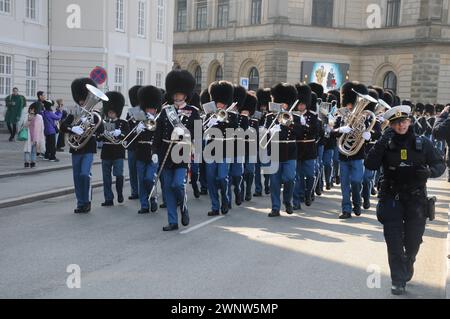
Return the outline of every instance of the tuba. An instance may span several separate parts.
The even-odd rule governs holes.
[[[91,85],[87,84],[86,87],[88,89],[89,93],[84,104],[81,108],[81,112],[78,117],[76,117],[71,126],[79,126],[83,129],[84,133],[82,135],[78,135],[71,133],[68,138],[68,143],[71,148],[78,150],[84,147],[89,141],[96,131],[102,124],[102,120],[101,116],[97,113],[93,111],[94,107],[101,101],[109,101],[109,98],[101,91],[97,88]],[[87,119],[83,121],[82,118]]]
[[[361,94],[353,90],[357,95],[358,100],[357,101],[353,111],[349,115],[344,124],[352,128],[352,132],[342,135],[338,142],[338,146],[340,153],[346,156],[355,156],[361,149],[365,142],[364,138],[362,136],[364,132],[371,132],[376,124],[376,116],[373,112],[364,109],[371,103],[378,103],[377,100],[370,96]],[[370,121],[369,127],[366,128],[366,123],[369,119]]]

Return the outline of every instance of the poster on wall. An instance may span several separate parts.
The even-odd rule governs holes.
[[[350,65],[348,64],[328,62],[316,62],[306,61],[302,62],[301,71],[301,78],[303,82],[308,83],[314,82],[320,84],[324,87],[325,94],[326,93],[331,90],[338,89],[349,79],[349,71]]]

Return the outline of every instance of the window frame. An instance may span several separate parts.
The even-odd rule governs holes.
[[[334,13],[334,0],[313,0],[312,4],[311,21],[311,25],[316,27],[331,28],[333,27]],[[331,3],[332,8],[325,10],[325,8],[329,8]],[[324,20],[328,23],[323,23]]]
[[[386,5],[386,14],[385,27],[397,27],[400,25],[401,7],[401,0],[387,0]]]
[[[196,30],[203,30],[207,29],[208,25],[208,5],[206,0],[197,0],[196,5]]]
[[[26,0],[25,7],[25,17],[26,21],[35,23],[39,23],[40,19],[39,20],[40,8],[40,0]],[[31,3],[34,3],[34,8],[31,8]],[[34,18],[31,14],[31,12],[34,12]]]
[[[115,65],[114,72],[114,91],[116,91],[122,93],[123,91],[125,80],[125,67],[122,65]]]
[[[164,41],[164,37],[165,35],[164,31],[165,21],[166,3],[165,0],[157,0],[157,17],[156,40],[159,41]]]
[[[164,75],[163,72],[159,71],[157,73],[156,71],[155,80],[155,86],[159,88],[162,88],[163,84],[163,79]]]
[[[196,82],[195,91],[196,92],[200,94],[200,93],[202,89],[203,74],[202,73],[203,71],[200,65],[197,65],[194,71],[194,78]]]
[[[145,69],[141,68],[137,68],[136,73],[136,85],[138,85],[143,86],[145,82]]]
[[[126,21],[125,16],[126,18],[125,7],[125,0],[116,0],[115,5],[115,31],[125,33],[126,28],[125,27]],[[122,6],[120,12],[119,10],[119,2]]]
[[[4,97],[10,95],[12,89],[13,77],[13,56],[11,55],[4,54],[0,54],[0,96]],[[7,72],[8,70],[8,64],[9,66],[9,73]],[[1,62],[3,59],[3,63]],[[9,59],[9,64],[8,62]],[[2,70],[3,67],[3,72]],[[3,87],[2,85],[3,82]]]
[[[217,28],[225,28],[228,26],[229,18],[229,0],[218,0],[217,13]]]
[[[250,24],[253,25],[258,25],[262,24],[262,0],[252,0],[251,3],[250,14],[251,12],[250,20]]]
[[[260,73],[257,67],[252,67],[249,71],[248,75],[249,79],[249,86],[248,90],[251,90],[256,91],[259,89],[260,81]],[[257,79],[257,83],[252,81],[253,79]],[[254,75],[254,72],[256,72],[256,77],[251,75]]]
[[[398,78],[397,74],[393,71],[390,71],[386,72],[383,78],[383,88],[385,89],[389,89],[393,91],[397,94],[398,88]],[[395,87],[390,87],[391,82],[392,80]],[[392,74],[393,78],[388,79],[389,75],[390,77]]]
[[[223,79],[223,67],[220,65],[219,64],[216,68],[214,75],[215,81],[222,81]],[[218,74],[220,74],[220,75],[219,77]],[[219,72],[220,70],[220,73]]]
[[[25,87],[25,94],[27,98],[31,98],[35,97],[37,92],[38,72],[38,60],[34,58],[28,57],[26,58],[25,79],[26,84]]]
[[[182,32],[186,31],[187,27],[187,0],[177,0],[177,6],[176,25],[176,31],[178,32]],[[184,3],[184,7],[180,8],[180,3]]]
[[[147,0],[138,0],[138,15],[137,22],[138,20],[137,32],[137,36],[142,38],[146,38],[147,33],[146,30],[146,24],[147,26],[146,19]]]
[[[1,7],[0,8],[0,14],[5,15],[12,15],[12,1],[10,0],[0,0]],[[5,10],[6,6],[6,3],[8,3],[9,10],[7,11]]]

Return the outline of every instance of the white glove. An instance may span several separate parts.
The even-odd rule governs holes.
[[[383,115],[379,115],[377,118],[378,121],[382,123],[386,122],[385,121],[385,119]]]
[[[347,126],[344,126],[339,128],[339,133],[343,134],[347,134],[351,132],[352,132],[352,131],[351,127]]]
[[[281,126],[278,124],[274,126],[270,131],[271,135],[273,135],[277,133],[277,132],[281,132]]]
[[[159,160],[157,153],[156,155],[155,153],[152,157],[152,161],[154,164],[158,164]]]
[[[142,134],[140,133],[144,132],[146,127],[145,128],[144,122],[143,124],[142,122],[138,124],[137,129],[137,134]]]
[[[217,118],[213,118],[209,121],[208,126],[208,128],[210,128],[218,124],[218,120]]]
[[[80,126],[74,126],[76,127],[72,127],[71,131],[75,134],[80,136],[83,135],[84,131]]]
[[[300,117],[300,122],[302,126],[306,126],[306,122],[307,124],[306,119],[303,115]]]
[[[150,120],[154,120],[155,118],[155,116],[153,114],[147,113],[147,119]]]
[[[83,117],[80,119],[82,124],[86,124],[84,123],[88,122],[88,118],[87,117]]]
[[[112,134],[114,137],[119,137],[122,133],[120,129],[117,129],[113,131]]]
[[[185,133],[183,129],[179,127],[175,127],[172,133],[172,139],[173,141],[177,141],[180,140],[180,137],[185,135]]]
[[[371,133],[369,132],[364,132],[362,135],[363,139],[366,141],[370,141],[371,139]]]

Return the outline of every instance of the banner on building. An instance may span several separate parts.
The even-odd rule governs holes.
[[[316,83],[321,84],[324,88],[325,93],[331,90],[338,89],[347,81],[349,80],[349,71],[350,65],[348,64],[328,62],[321,62],[303,61],[301,67],[301,76],[302,82],[306,83],[310,83],[312,82]]]

